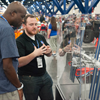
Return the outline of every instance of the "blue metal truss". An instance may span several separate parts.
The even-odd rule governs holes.
[[[59,4],[60,4],[61,7],[63,4],[63,0],[61,0]],[[59,11],[58,8],[55,12],[55,14]],[[54,5],[53,6],[54,8]]]
[[[50,14],[51,13],[52,14],[51,10],[48,5],[46,1],[47,0],[45,0],[42,2],[48,10]]]
[[[53,0],[53,2],[58,9],[61,13],[62,14],[64,14],[64,11],[61,7],[57,0]]]
[[[75,4],[74,1],[72,1],[69,6],[67,10],[66,9],[66,14],[70,13],[69,12]]]
[[[64,2],[64,11],[66,11],[66,0],[64,0],[63,4]]]
[[[33,6],[34,7],[35,7],[36,12],[40,13],[40,11],[34,3]]]
[[[59,3],[58,0],[53,0],[49,2],[49,5],[46,0],[45,0],[41,2],[35,1],[35,6],[34,6],[36,10],[36,11],[40,12],[41,9],[41,11],[44,15],[45,12],[46,16],[48,14],[47,9],[51,15],[55,15],[59,10],[63,16],[63,14],[68,14],[69,12],[75,4],[76,4],[78,8],[83,14],[87,14],[92,12],[92,8],[95,8],[99,1],[100,0],[93,0],[90,6],[89,5],[90,0],[73,0],[69,0],[70,3],[68,8],[66,8],[66,3],[67,5],[66,0],[61,0]],[[56,11],[54,11],[54,7],[56,6],[57,7]],[[45,7],[45,9],[41,6],[44,5]],[[64,8],[63,10],[62,8],[62,4]],[[39,7],[40,10],[38,10],[37,7]],[[81,1],[85,1],[83,2]],[[84,3],[84,5],[82,4]],[[51,5],[51,9],[50,7]]]
[[[75,4],[78,6],[79,10],[83,13],[85,13],[85,10],[82,4],[83,3],[79,3],[82,2],[78,0],[74,0]]]
[[[39,7],[43,14],[47,13],[43,10],[42,5],[41,6],[37,0],[35,3],[38,7]]]
[[[83,14],[87,14],[92,12],[92,8],[95,8],[96,6],[99,2],[99,0],[93,0],[89,8],[89,5],[88,7],[89,1],[90,0],[84,0],[85,4],[85,8],[83,5],[81,0],[74,0],[75,4],[77,5],[79,9]]]
[[[85,12],[88,13],[88,10],[87,10],[89,7],[88,8],[89,0],[85,0]]]
[[[46,0],[15,0],[18,1],[22,2],[22,4],[26,7],[30,9],[32,9],[29,7],[32,7],[30,6],[34,4],[35,1],[35,5],[39,7],[42,12],[43,13],[47,13],[46,9],[47,10],[50,12],[48,13],[55,14],[59,11],[62,13],[60,14],[65,14],[69,13],[69,12],[74,5],[74,3],[75,3],[80,11],[84,14],[91,13],[92,12],[92,8],[95,8],[97,4],[98,4],[100,0],[92,0],[92,2],[90,6],[89,7],[89,2],[91,2],[91,0],[60,0],[60,2],[57,0],[49,0],[48,4]],[[1,0],[1,2],[2,2],[7,6],[8,6],[8,2],[7,4],[6,0]],[[69,1],[70,4],[68,8],[66,8],[66,6]],[[43,9],[42,6],[44,3],[46,10]],[[55,12],[54,9],[55,5],[57,8],[57,9]],[[10,2],[16,1],[14,0],[7,0]],[[62,8],[62,4],[63,6],[65,8]],[[42,2],[41,3],[41,4],[38,3]],[[51,7],[51,8],[48,7],[52,6]],[[84,2],[84,6],[83,4]],[[37,12],[37,9],[36,10]]]
[[[30,5],[28,12],[29,11],[31,15],[33,13],[32,9],[33,9]]]
[[[100,0],[93,0],[90,7],[89,6],[88,13],[91,13],[92,11],[92,7],[95,8],[99,1]]]

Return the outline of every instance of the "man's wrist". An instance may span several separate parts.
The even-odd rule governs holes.
[[[52,50],[47,54],[45,55],[50,55],[52,52]]]
[[[64,48],[63,47],[62,52],[66,53],[65,52]]]
[[[22,85],[18,88],[16,89],[19,90],[23,89],[24,86],[22,82],[20,82],[21,84]]]
[[[52,50],[51,50],[49,54],[53,53],[52,52]]]

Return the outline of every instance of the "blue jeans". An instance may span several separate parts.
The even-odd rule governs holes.
[[[31,76],[19,76],[19,79],[24,85],[23,91],[25,96],[25,100],[37,100],[38,96],[40,96],[41,100],[53,100],[53,96],[52,87],[53,83],[51,78],[47,72],[42,76],[37,77]]]
[[[80,39],[77,39],[76,42],[76,44],[80,46]]]

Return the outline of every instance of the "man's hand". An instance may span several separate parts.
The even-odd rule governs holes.
[[[70,43],[69,46],[68,44],[65,48],[64,46],[64,51],[66,52],[70,51],[71,47]]]
[[[36,48],[34,45],[35,50],[34,51],[35,56],[37,56],[44,55],[44,54],[48,56],[51,56],[52,52],[51,48],[49,47],[51,46],[46,46],[44,43],[40,48]],[[49,54],[51,55],[48,55]]]
[[[44,54],[48,56],[51,56],[52,52],[52,51],[49,45],[46,46],[45,44],[42,45],[45,45],[46,51]]]
[[[19,100],[23,100],[23,90],[21,89],[22,90],[18,90],[19,98]]]
[[[46,46],[46,52],[43,54],[48,54],[52,51],[51,50],[50,46]]]
[[[47,46],[43,45],[39,48],[37,48],[34,46],[35,49],[34,52],[35,55],[38,56],[42,55],[46,53],[46,47]]]

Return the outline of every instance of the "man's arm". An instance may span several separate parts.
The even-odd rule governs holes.
[[[5,75],[10,82],[17,88],[20,88],[22,84],[20,82],[17,77],[17,75],[12,63],[12,58],[6,58],[4,59],[3,60],[3,68]],[[18,91],[20,100],[23,100],[23,90],[21,89],[19,90]]]
[[[47,39],[48,38],[49,40],[50,37],[51,29],[48,29]]]
[[[15,70],[12,63],[12,58],[7,58],[3,59],[3,69],[6,76],[11,83],[17,88],[21,87],[21,84],[17,77]]]
[[[52,50],[47,54],[45,55],[49,57],[52,55]]]
[[[59,54],[60,56],[64,56],[66,52],[65,53],[64,49],[59,48]]]
[[[52,51],[49,45],[45,46],[47,45],[43,44],[45,47],[45,53],[44,54],[49,57],[52,55]]]
[[[46,49],[44,44],[43,46],[42,46],[39,48],[37,49],[34,45],[35,50],[33,52],[26,56],[21,57],[18,59],[19,63],[19,66],[17,67],[22,67],[26,65],[32,61],[35,57],[42,55],[46,53]],[[44,48],[44,49],[43,50],[43,48]]]
[[[71,45],[70,44],[62,48],[59,48],[59,54],[60,56],[64,56],[65,54],[65,53],[70,51]]]
[[[19,67],[21,67],[27,65],[29,63],[37,56],[36,53],[32,52],[32,53],[26,56],[25,56],[18,58],[19,64],[18,68]]]

